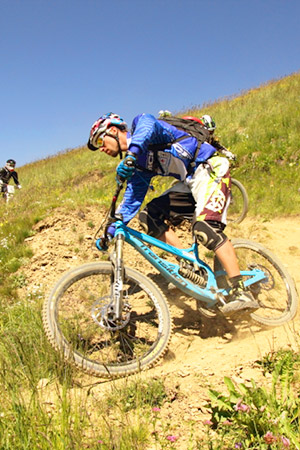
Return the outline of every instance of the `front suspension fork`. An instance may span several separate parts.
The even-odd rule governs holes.
[[[114,249],[113,253],[110,258],[112,265],[111,288],[111,295],[114,317],[117,321],[122,319],[123,301],[123,293],[124,275],[123,252],[124,237],[121,233],[116,236],[116,240]]]

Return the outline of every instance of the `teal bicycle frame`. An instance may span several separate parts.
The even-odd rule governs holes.
[[[135,230],[127,226],[120,220],[116,220],[115,225],[115,238],[116,242],[125,241],[134,248],[152,265],[158,270],[163,277],[189,296],[204,303],[207,308],[213,308],[217,303],[225,304],[224,298],[229,294],[228,289],[218,288],[217,281],[218,277],[226,274],[224,270],[220,270],[215,273],[204,261],[199,258],[198,251],[198,246],[194,243],[190,248],[184,249],[179,249],[155,238]],[[180,274],[180,265],[164,260],[148,246],[154,246],[163,251],[189,263],[193,266],[199,268],[200,272],[205,274],[205,287],[195,284],[185,277]],[[244,281],[245,286],[247,287],[255,283],[261,282],[266,279],[266,274],[256,267],[251,270],[241,271]],[[100,239],[96,239],[96,247],[101,251]]]

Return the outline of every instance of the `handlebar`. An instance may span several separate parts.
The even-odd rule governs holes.
[[[99,239],[100,245],[103,249],[107,249],[108,243],[110,236],[108,232],[109,227],[118,219],[121,219],[121,214],[120,217],[116,217],[115,210],[116,212],[116,204],[120,193],[123,188],[126,178],[124,178],[120,175],[118,175],[118,170],[116,178],[117,182],[117,187],[112,199],[111,205],[105,218],[95,235],[96,237],[105,222],[104,235]],[[136,159],[134,155],[128,154],[127,155],[123,163],[123,164],[129,168],[135,168],[135,163]]]
[[[118,174],[116,178],[117,180],[117,187],[112,199],[108,214],[108,219],[105,228],[104,232],[104,236],[106,239],[108,238],[107,231],[110,225],[115,221],[116,217],[115,218],[116,203],[120,193],[123,188],[126,179],[122,177]],[[135,157],[130,154],[128,154],[125,159],[124,162],[125,166],[132,168],[136,167],[135,166]]]

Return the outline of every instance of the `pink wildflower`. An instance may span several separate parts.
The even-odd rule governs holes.
[[[233,422],[229,420],[226,420],[222,422],[222,425],[226,425],[229,426],[233,425]]]
[[[250,411],[250,407],[247,405],[242,403],[242,400],[238,400],[237,404],[235,406],[235,410],[237,411],[248,412]]]
[[[179,438],[173,435],[170,435],[165,438],[171,442],[174,442]]]
[[[212,424],[213,426],[213,422],[211,420],[207,419],[203,421],[203,424],[211,426]]]
[[[283,436],[281,438],[283,445],[285,448],[289,448],[290,444],[290,440],[287,438]]]
[[[272,432],[268,431],[264,436],[264,439],[267,444],[271,444],[275,443],[277,439],[276,436],[274,436]]]
[[[160,408],[158,407],[153,407],[152,410],[154,412],[159,412],[160,410]]]

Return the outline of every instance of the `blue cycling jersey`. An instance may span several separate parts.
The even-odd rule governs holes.
[[[164,176],[171,176],[182,181],[186,179],[195,169],[200,163],[205,161],[215,153],[216,149],[206,142],[201,145],[197,154],[198,143],[197,139],[189,135],[185,132],[161,120],[156,119],[152,114],[142,114],[135,117],[132,123],[132,127],[128,142],[129,146],[128,151],[134,153],[137,159],[137,168],[133,176],[127,183],[127,187],[122,202],[119,206],[117,212],[123,214],[123,219],[126,224],[133,218],[138,211],[145,197],[152,178],[157,175]],[[151,149],[152,146],[162,148],[162,150]],[[170,148],[163,149],[164,145],[169,145]],[[175,142],[178,138],[182,138],[179,142]]]

